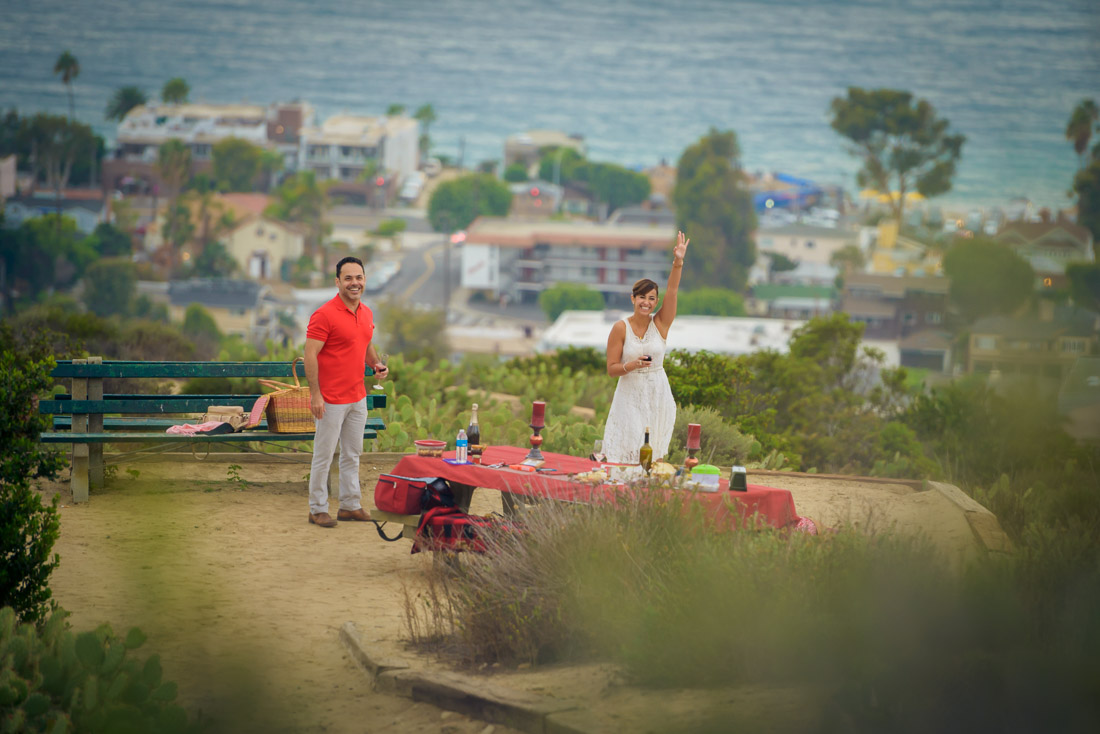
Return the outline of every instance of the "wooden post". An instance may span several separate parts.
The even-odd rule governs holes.
[[[74,504],[88,501],[89,485],[89,446],[85,443],[73,443],[72,448],[72,457],[70,486]],[[88,399],[88,379],[73,377],[72,382],[72,397],[74,401]],[[88,428],[88,414],[73,414],[71,432],[76,433],[86,433]],[[74,359],[73,364],[87,364],[88,360],[84,359]]]
[[[104,446],[101,442],[88,444],[89,452],[89,487],[98,489],[104,487],[104,463],[103,458]],[[90,378],[87,382],[87,400],[103,400],[103,378]],[[103,432],[104,417],[102,413],[88,415],[87,426],[88,432],[95,433]],[[102,357],[91,357],[87,359],[87,364],[102,364]]]

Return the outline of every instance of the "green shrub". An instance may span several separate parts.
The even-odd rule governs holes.
[[[539,296],[539,306],[551,322],[557,319],[565,310],[602,310],[605,306],[605,301],[601,293],[583,284],[571,283],[559,283],[543,291]]]
[[[701,424],[700,449],[696,454],[701,463],[708,463],[720,466],[743,465],[761,448],[752,436],[745,436],[734,426],[726,422],[718,411],[710,408],[689,405],[678,407],[673,435],[669,448],[668,461],[676,465],[682,464],[686,456],[687,424],[692,423]]]
[[[13,608],[5,607],[0,610],[0,717],[5,731],[98,732],[145,734],[160,733],[171,734],[200,731],[199,723],[189,721],[184,709],[173,703],[177,694],[176,683],[163,681],[159,657],[155,655],[141,662],[128,655],[144,643],[145,635],[137,628],[131,629],[124,639],[115,636],[106,624],[93,631],[75,634],[66,628],[64,612],[55,612],[39,629],[29,624],[18,624]]]
[[[65,462],[59,453],[41,450],[37,435],[50,427],[49,417],[37,413],[38,395],[48,394],[52,380],[49,374],[55,364],[46,334],[38,333],[28,344],[18,345],[8,324],[0,323],[0,418],[0,567],[0,605],[11,606],[22,620],[39,622],[52,605],[48,579],[58,562],[58,556],[51,553],[59,532],[58,499],[56,495],[51,505],[44,505],[32,485],[33,478],[54,476]]]

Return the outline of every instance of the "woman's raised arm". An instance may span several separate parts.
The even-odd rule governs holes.
[[[677,243],[674,248],[674,260],[670,272],[663,302],[661,307],[654,317],[657,327],[663,338],[667,338],[668,332],[676,314],[678,288],[681,276],[684,256],[690,241],[681,230],[677,238]]]

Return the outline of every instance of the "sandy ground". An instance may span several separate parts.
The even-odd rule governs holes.
[[[91,501],[74,507],[65,479],[44,485],[45,494],[61,494],[60,564],[50,580],[56,601],[72,613],[71,622],[78,631],[109,622],[117,634],[139,625],[150,639],[139,653],[160,653],[166,679],[179,682],[182,703],[219,723],[222,731],[323,732],[512,732],[434,706],[371,690],[367,676],[354,664],[337,637],[341,626],[351,620],[365,639],[396,641],[403,636],[405,589],[419,587],[419,572],[432,561],[428,554],[410,555],[408,541],[382,543],[371,524],[343,522],[335,530],[309,525],[304,477],[309,464],[209,458],[202,463],[187,455],[168,461],[121,463],[106,489],[92,491]],[[960,560],[980,548],[960,507],[938,492],[919,492],[903,484],[872,484],[801,477],[750,477],[750,482],[792,489],[798,511],[826,528],[850,522],[875,527],[895,526],[926,534],[944,553]],[[378,472],[391,468],[397,456],[365,454],[360,474],[367,507]],[[482,490],[475,493],[473,512],[500,510],[499,493]],[[552,673],[562,680],[584,680],[569,670]]]

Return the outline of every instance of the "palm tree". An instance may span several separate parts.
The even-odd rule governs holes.
[[[147,102],[147,96],[139,87],[130,85],[121,87],[116,90],[108,103],[105,113],[106,119],[122,121],[130,110]]]
[[[430,146],[429,127],[436,119],[436,115],[432,104],[425,104],[418,108],[413,117],[420,122],[423,128],[423,133],[420,139],[420,149],[422,153],[427,153]]]
[[[1093,133],[1093,128],[1100,116],[1100,112],[1094,100],[1084,99],[1074,109],[1066,128],[1066,138],[1072,142],[1075,150],[1081,160],[1081,167],[1085,165],[1085,152],[1088,148],[1089,142]]]
[[[70,106],[70,119],[75,119],[75,107],[72,86],[72,81],[80,74],[80,68],[78,60],[69,50],[65,50],[58,58],[55,63],[54,69],[54,73],[61,75],[63,83],[67,86]]]
[[[163,244],[168,246],[169,268],[173,270],[177,267],[179,250],[192,235],[194,230],[190,209],[180,204],[180,193],[185,182],[189,179],[191,170],[191,150],[183,141],[173,138],[160,145],[156,167],[158,175],[168,189],[169,199],[168,209],[164,216]]]
[[[285,222],[301,222],[309,228],[310,236],[307,244],[314,255],[321,252],[325,234],[331,230],[331,223],[325,222],[325,215],[330,205],[328,194],[329,182],[318,182],[313,171],[303,171],[289,175],[275,191],[275,200],[265,211],[265,215]]]
[[[282,171],[285,166],[284,156],[277,150],[272,150],[264,149],[260,157],[260,168],[264,176],[266,183],[266,190],[270,191],[275,188],[276,180],[278,173]]]
[[[404,114],[406,107],[404,104],[395,103],[388,106],[386,113],[387,116],[399,116]]]
[[[162,88],[161,97],[163,102],[167,104],[179,104],[188,102],[190,86],[183,78],[176,77],[167,81]]]
[[[171,197],[177,197],[185,182],[189,179],[191,170],[191,150],[183,141],[173,137],[159,147],[156,166],[158,174],[167,187]]]

